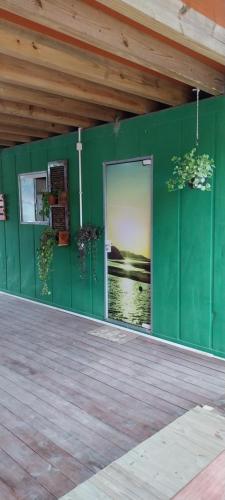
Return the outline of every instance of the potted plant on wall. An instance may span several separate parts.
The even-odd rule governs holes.
[[[41,235],[40,242],[40,246],[37,253],[38,268],[39,276],[41,284],[41,295],[50,295],[51,293],[48,288],[48,279],[50,271],[53,258],[54,248],[56,245],[56,231],[48,226]]]
[[[59,191],[58,194],[58,204],[63,206],[67,206],[68,202],[68,195],[67,191]]]
[[[78,250],[78,254],[80,261],[80,274],[81,278],[87,278],[86,267],[86,260],[88,255],[91,255],[92,259],[92,275],[95,281],[97,279],[96,272],[96,266],[97,246],[97,242],[103,234],[103,229],[97,226],[88,224],[81,227],[77,233],[76,242]]]
[[[182,156],[174,156],[171,160],[174,166],[172,176],[166,183],[169,191],[181,190],[188,186],[189,188],[196,189],[203,191],[211,191],[211,178],[212,178],[215,166],[214,160],[207,154],[199,154],[198,150],[199,144],[199,95],[200,91],[198,88],[193,90],[195,91],[197,96],[196,129],[196,146]]]
[[[39,213],[43,216],[43,219],[47,219],[49,218],[50,208],[51,206],[56,205],[58,200],[57,195],[56,193],[50,192],[43,192],[42,195],[42,208]]]
[[[69,244],[70,238],[70,234],[68,230],[61,231],[61,229],[58,233],[57,237],[58,241],[58,246],[68,246]]]

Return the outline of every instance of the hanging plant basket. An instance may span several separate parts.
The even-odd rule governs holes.
[[[98,279],[97,278],[96,273],[96,266],[97,246],[97,242],[101,237],[103,233],[103,228],[98,227],[93,225],[83,225],[79,230],[76,237],[76,243],[78,250],[78,254],[80,261],[80,277],[84,279],[87,278],[87,267],[86,263],[88,254],[92,256],[92,275],[94,280]]]
[[[214,160],[210,158],[208,154],[198,154],[196,148],[193,148],[191,151],[185,154],[181,157],[174,156],[171,160],[174,166],[174,168],[172,176],[167,182],[168,191],[172,191],[181,190],[188,186],[189,188],[196,189],[203,191],[211,191],[211,180],[213,173],[215,167]]]

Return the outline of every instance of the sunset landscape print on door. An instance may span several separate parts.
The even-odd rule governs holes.
[[[145,328],[150,327],[151,279],[151,160],[145,161],[140,160],[126,163],[110,164],[106,165],[106,227],[107,239],[111,245],[111,250],[107,255],[108,306],[108,318],[117,321]]]

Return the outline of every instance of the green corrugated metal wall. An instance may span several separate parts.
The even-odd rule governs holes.
[[[225,356],[225,97],[202,100],[200,107],[200,150],[214,156],[217,165],[214,181],[215,186],[211,194],[187,190],[181,193],[168,193],[165,184],[171,172],[170,158],[175,154],[186,151],[193,146],[195,131],[195,105],[191,104],[153,114],[124,121],[119,128],[109,125],[87,130],[83,134],[83,187],[84,221],[103,226],[103,161],[121,160],[154,154],[154,201],[153,230],[154,249],[153,272],[153,333],[158,336]],[[1,153],[0,192],[7,193],[9,221],[0,223],[0,290],[42,301],[36,269],[35,257],[41,226],[19,224],[18,189],[18,173],[45,170],[49,160],[68,159],[71,220],[71,228],[73,237],[79,224],[78,162],[75,148],[76,134],[71,134],[5,150]],[[100,319],[104,318],[104,257],[103,242],[99,244],[97,266],[98,281],[80,280],[78,261],[74,244],[66,248],[57,248],[55,253],[54,270],[51,276],[52,294],[47,300],[51,304]]]

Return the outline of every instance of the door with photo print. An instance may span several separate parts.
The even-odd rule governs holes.
[[[141,328],[149,331],[151,322],[151,278],[152,250],[151,246],[152,212],[152,158],[147,158],[121,163],[106,163],[105,168],[105,205],[106,218],[105,222],[106,230],[106,318],[115,322]]]

